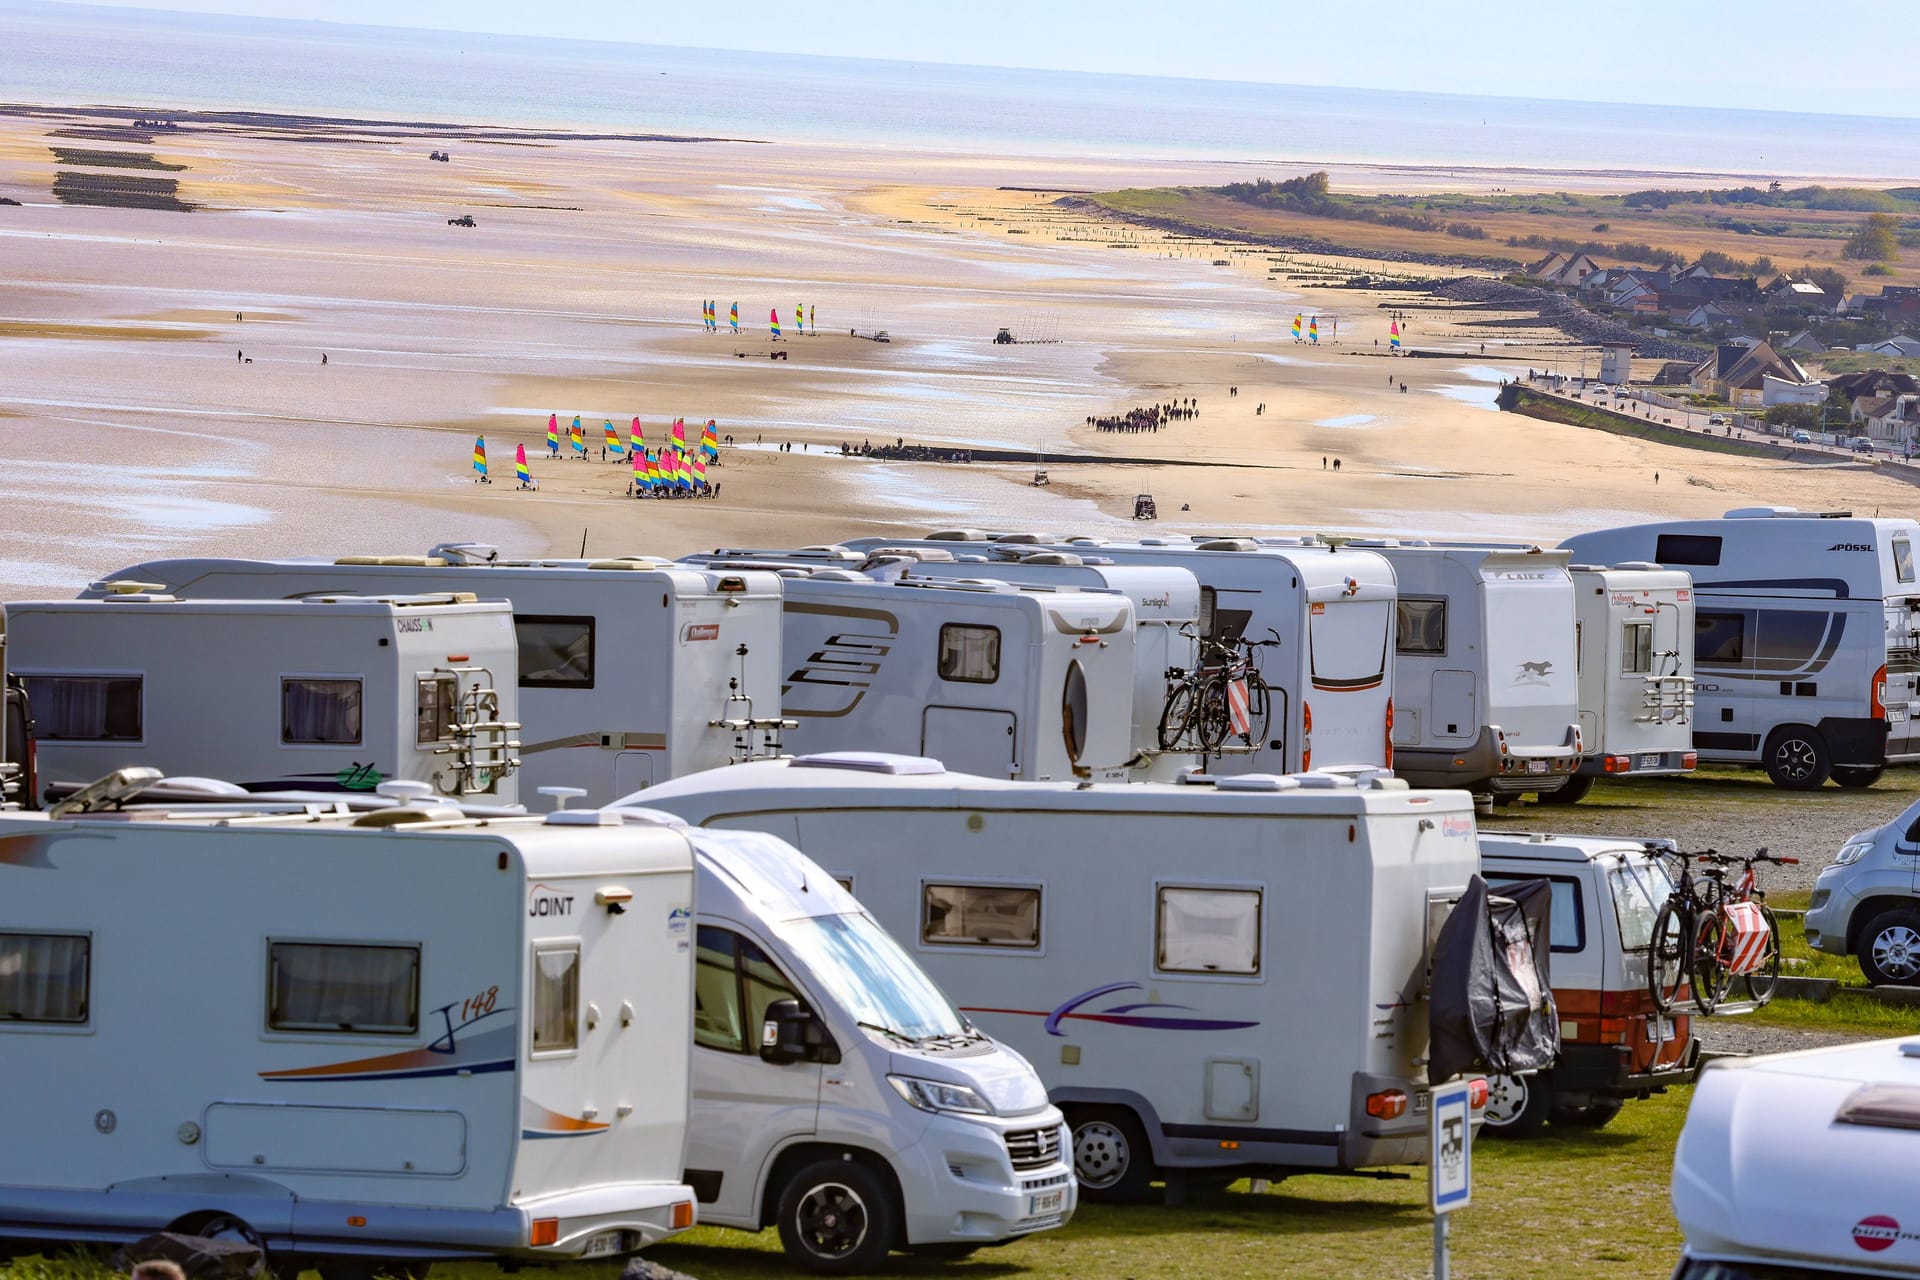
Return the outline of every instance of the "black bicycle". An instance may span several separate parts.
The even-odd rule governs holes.
[[[1201,662],[1194,670],[1168,669],[1169,689],[1156,735],[1162,751],[1194,751],[1213,755],[1231,742],[1250,748],[1267,740],[1273,697],[1258,669],[1256,649],[1281,645],[1278,633],[1269,628],[1272,639],[1256,641],[1236,637],[1224,642],[1201,639]]]
[[[1673,888],[1656,916],[1648,956],[1648,988],[1658,1012],[1667,1014],[1680,1002],[1682,990],[1690,988],[1691,1001],[1701,1014],[1710,1014],[1730,995],[1736,977],[1742,981],[1748,998],[1761,1005],[1771,999],[1777,986],[1780,964],[1778,923],[1755,884],[1754,867],[1758,864],[1795,865],[1799,859],[1771,856],[1764,847],[1752,855],[1726,855],[1710,848],[1690,854],[1653,846],[1649,851],[1670,862]],[[1756,951],[1751,940],[1756,932],[1737,908],[1742,904],[1756,909],[1764,931]],[[1732,888],[1725,881],[1728,867],[1742,865],[1745,871]],[[1696,861],[1707,867],[1697,878],[1691,868]]]

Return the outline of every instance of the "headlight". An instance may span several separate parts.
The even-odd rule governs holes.
[[[886,1078],[898,1094],[913,1107],[926,1111],[987,1115],[994,1115],[993,1108],[973,1089],[966,1086],[907,1076],[890,1075]]]
[[[1840,866],[1848,865],[1857,861],[1871,851],[1874,846],[1872,842],[1857,842],[1844,845],[1836,855],[1833,865]]]

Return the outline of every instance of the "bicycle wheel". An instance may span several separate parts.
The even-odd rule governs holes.
[[[1777,921],[1770,907],[1763,903],[1758,905],[1766,923],[1768,932],[1764,951],[1756,967],[1741,977],[1747,996],[1758,1005],[1764,1005],[1773,997],[1778,982],[1781,963],[1781,955]]]
[[[1723,918],[1715,912],[1700,916],[1695,937],[1692,965],[1692,995],[1695,1006],[1701,1014],[1710,1015],[1725,998],[1732,985],[1732,974],[1724,952],[1726,938]]]
[[[1256,747],[1264,746],[1267,741],[1271,723],[1272,703],[1270,688],[1257,671],[1250,671],[1247,676],[1249,731],[1245,736],[1248,745]]]
[[[1648,988],[1656,1009],[1662,1016],[1673,1010],[1688,979],[1690,954],[1686,943],[1688,920],[1679,903],[1671,898],[1661,906],[1655,920],[1648,950]]]
[[[1228,702],[1227,680],[1222,676],[1214,675],[1203,680],[1195,696],[1195,718],[1200,748],[1204,753],[1214,754],[1226,741],[1231,731],[1231,718]]]
[[[1186,749],[1192,727],[1195,687],[1192,680],[1184,680],[1169,689],[1157,730],[1157,738],[1161,751],[1173,751]]]

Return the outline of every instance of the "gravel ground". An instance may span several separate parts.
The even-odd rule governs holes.
[[[1766,867],[1760,873],[1760,887],[1775,893],[1807,890],[1849,835],[1889,821],[1920,796],[1920,768],[1893,768],[1872,789],[1846,790],[1830,785],[1813,792],[1780,792],[1759,771],[1709,770],[1687,779],[1601,783],[1578,805],[1540,805],[1530,798],[1495,810],[1481,825],[1492,831],[1532,831],[1675,839],[1683,849],[1717,848],[1723,852],[1744,853],[1765,846],[1775,855],[1800,857],[1798,867]]]
[[[1692,1025],[1704,1052],[1728,1054],[1763,1054],[1815,1048],[1882,1037],[1856,1032],[1780,1027],[1750,1022],[1740,1017],[1694,1018]]]

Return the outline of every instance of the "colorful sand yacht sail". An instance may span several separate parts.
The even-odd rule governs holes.
[[[550,453],[557,457],[560,449],[560,440],[556,414],[551,414],[547,426],[546,442]]]
[[[1303,315],[1297,313],[1292,322],[1291,329],[1291,335],[1294,341],[1300,341],[1302,335]]]
[[[697,455],[690,461],[690,468],[694,487],[703,491],[708,488],[707,473],[707,459]]]
[[[663,476],[658,454],[650,452],[646,454],[646,474],[649,488],[657,490],[663,482]]]
[[[1397,320],[1390,322],[1390,349],[1396,351],[1400,350],[1402,345],[1400,327]]]
[[[1308,337],[1311,343],[1317,344],[1319,340],[1318,321],[1317,315],[1309,319]]]
[[[800,304],[796,304],[795,309],[795,323],[796,331],[804,332],[804,318],[803,309]]]
[[[778,310],[775,308],[770,310],[770,329],[772,338],[778,339],[781,335]]]
[[[684,419],[677,417],[673,422],[670,434],[670,442],[676,452],[684,452],[687,446]]]
[[[604,424],[604,446],[609,454],[617,456],[623,452],[624,447],[620,441],[618,434],[611,421],[607,420]]]
[[[472,464],[480,481],[486,481],[488,476],[488,464],[484,436],[477,436],[473,447]]]
[[[739,331],[739,305],[736,300],[730,307],[729,322],[733,333],[737,335]]]
[[[569,438],[572,449],[584,458],[586,449],[581,421],[579,415],[575,415],[569,429]]]
[[[521,488],[531,488],[531,475],[526,453],[525,444],[516,444],[515,469],[516,480]]]
[[[644,434],[639,419],[636,415],[632,420],[629,431],[628,450],[629,455],[637,459],[640,455],[645,443]]]
[[[715,420],[709,419],[702,430],[699,442],[699,450],[710,460],[718,458],[718,434]]]

